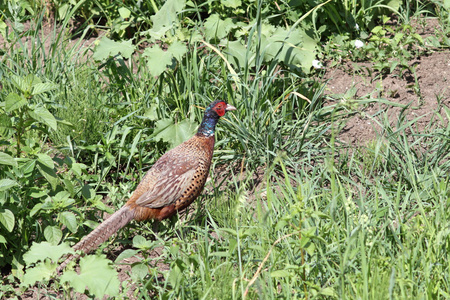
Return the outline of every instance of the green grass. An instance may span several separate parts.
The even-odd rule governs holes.
[[[155,267],[143,282],[159,297],[164,298],[273,299],[277,298],[290,299],[323,297],[343,299],[412,298],[438,299],[449,297],[448,217],[448,205],[450,201],[448,139],[449,128],[430,127],[425,134],[405,134],[405,129],[413,129],[413,124],[402,124],[380,145],[374,143],[363,153],[370,153],[372,162],[383,161],[369,166],[367,156],[355,153],[341,161],[330,157],[312,167],[307,158],[303,158],[297,163],[303,167],[294,172],[287,173],[283,157],[278,157],[264,175],[266,181],[265,196],[261,198],[261,191],[252,191],[245,183],[238,185],[236,178],[227,183],[228,187],[204,204],[207,218],[201,224],[194,218],[177,225],[174,238],[159,243],[163,248],[162,255],[153,260],[167,263],[171,269],[162,273]],[[416,152],[413,147],[423,142],[427,140],[427,149]],[[430,155],[437,156],[436,164],[431,164]],[[339,165],[346,165],[345,172]],[[160,281],[161,273],[166,280]]]
[[[433,119],[424,130],[417,131],[416,120],[407,121],[403,111],[394,123],[389,121],[387,112],[373,119],[385,134],[356,149],[346,149],[338,138],[345,118],[366,103],[384,99],[355,100],[356,89],[349,90],[347,104],[328,105],[322,96],[326,85],[290,66],[263,62],[264,51],[258,41],[250,38],[247,52],[241,58],[242,68],[227,63],[231,55],[220,56],[204,43],[192,42],[186,55],[158,77],[151,76],[150,67],[139,53],[127,60],[118,55],[99,63],[92,60],[89,49],[81,49],[79,44],[69,46],[70,35],[65,21],[47,37],[41,34],[42,14],[33,19],[36,30],[13,33],[0,58],[0,103],[13,92],[22,95],[11,79],[13,75],[23,78],[33,74],[43,82],[55,84],[54,89],[25,98],[30,111],[43,104],[59,121],[56,131],[38,120],[21,122],[24,110],[8,111],[1,105],[0,234],[2,281],[0,297],[18,297],[31,286],[44,296],[77,297],[75,291],[100,299],[104,292],[95,290],[98,278],[117,278],[117,272],[104,257],[89,255],[79,264],[93,268],[80,279],[68,271],[64,280],[51,280],[56,265],[47,257],[66,251],[63,247],[80,239],[101,221],[104,212],[112,212],[123,204],[145,172],[173,143],[174,137],[186,139],[201,119],[204,107],[214,99],[223,99],[238,107],[218,123],[216,147],[211,177],[202,195],[184,217],[164,221],[155,227],[152,222],[132,223],[109,243],[127,245],[115,263],[126,264],[125,258],[136,256],[128,279],[120,285],[115,280],[107,294],[123,299],[130,291],[136,298],[163,299],[441,299],[450,297],[449,267],[450,141],[450,111],[445,106],[433,113]],[[438,6],[443,26],[440,38],[444,48],[448,13],[443,4]],[[346,7],[346,13],[363,20],[366,7],[358,12],[354,2]],[[260,35],[260,19],[248,31],[249,37]],[[9,133],[19,127],[28,129],[22,140]],[[45,38],[54,40],[49,51],[44,48]],[[334,16],[333,7],[326,6],[328,17]],[[106,242],[98,252],[111,252]],[[403,20],[410,17],[408,10],[401,10]],[[161,121],[167,122],[170,131],[164,131]],[[7,128],[8,122],[16,122],[17,128]],[[342,16],[327,31],[343,22]],[[84,282],[95,284],[85,290]],[[419,0],[415,10],[424,8]],[[28,43],[21,38],[28,35]]]

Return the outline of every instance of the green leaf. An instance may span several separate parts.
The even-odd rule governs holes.
[[[223,38],[230,33],[230,32],[235,26],[235,25],[232,20],[233,19],[228,18],[224,20],[222,20],[218,14],[213,14],[209,17],[208,17],[205,23],[205,32],[206,38],[207,40],[216,39],[221,39]]]
[[[67,212],[64,212],[60,213],[60,219],[63,224],[72,232],[76,232],[77,227],[77,223],[75,215],[71,212],[65,211]]]
[[[297,29],[289,31],[283,28],[279,27],[271,35],[262,35],[262,49],[264,49],[264,58],[267,62],[275,59],[289,65],[300,65],[305,72],[309,72],[312,66],[312,62],[315,58],[317,49],[317,44],[315,40],[308,36],[305,31],[297,28]]]
[[[338,298],[338,295],[334,289],[330,287],[326,287],[318,291],[318,294],[321,295],[327,296],[329,297]]]
[[[116,270],[109,265],[110,261],[106,259],[104,255],[98,256],[89,255],[80,259],[80,272],[79,276],[75,271],[66,271],[60,278],[61,282],[66,282],[78,292],[84,294],[86,288],[96,297],[101,299],[106,295],[113,296],[119,296],[119,288],[120,284]]]
[[[143,263],[136,263],[138,264],[134,264],[131,269],[132,271],[132,272],[131,276],[132,280],[137,281],[143,280],[145,276],[149,274],[149,269],[147,265]]]
[[[32,95],[36,95],[52,90],[56,89],[59,86],[51,82],[47,82],[45,83],[38,83],[34,85],[33,84],[33,88]]]
[[[445,8],[446,9],[450,9],[450,0],[444,0],[443,3],[443,4]]]
[[[18,165],[14,158],[8,154],[4,153],[5,152],[0,152],[0,164],[13,166],[17,167]]]
[[[153,45],[153,46],[144,50],[143,55],[147,57],[147,63],[150,72],[152,76],[158,76],[166,70],[168,65],[172,63],[173,54],[163,50],[157,45]]]
[[[115,260],[116,264],[117,263],[125,259],[132,257],[138,253],[140,252],[137,250],[131,249],[127,249],[123,251],[119,254],[119,255]]]
[[[44,203],[38,203],[30,210],[29,215],[32,217],[42,208],[43,204]]]
[[[25,176],[29,176],[34,170],[36,164],[36,160],[32,159],[30,159],[27,161],[22,165],[21,165],[20,169],[23,173]]]
[[[82,174],[82,170],[88,169],[86,168],[88,167],[84,164],[80,163],[73,163],[71,167],[71,169],[77,176],[81,176]]]
[[[123,57],[129,59],[135,50],[135,46],[132,44],[132,40],[117,42],[111,40],[106,37],[103,37],[95,49],[93,56],[96,61],[101,61],[119,54]]]
[[[291,275],[288,271],[284,270],[279,270],[271,272],[270,276],[273,277],[290,277]]]
[[[176,60],[181,61],[182,57],[186,54],[188,49],[187,48],[185,44],[179,41],[175,41],[169,46],[167,52],[174,57],[175,57]]]
[[[146,109],[144,114],[143,117],[147,118],[152,121],[155,121],[159,119],[159,117],[157,111],[157,104],[153,103],[154,104],[151,104],[150,108]]]
[[[38,161],[37,169],[39,170],[39,171],[46,179],[50,184],[53,190],[55,190],[59,182],[59,179],[54,169],[49,168]]]
[[[141,249],[147,249],[151,247],[152,243],[152,242],[147,240],[143,237],[139,235],[138,235],[133,238],[133,247]]]
[[[178,145],[190,138],[194,133],[197,126],[193,121],[192,123],[189,119],[185,119],[182,121],[174,124],[171,119],[164,119],[157,122],[155,126],[155,131],[159,133],[155,136],[155,140],[162,140],[169,143],[173,147]]]
[[[46,154],[40,153],[37,154],[38,158],[38,162],[44,165],[49,168],[53,169],[54,167],[54,162],[52,158]]]
[[[56,226],[47,226],[44,231],[44,235],[47,241],[54,245],[57,245],[60,241],[62,237],[62,233],[61,229]]]
[[[121,18],[126,19],[130,17],[131,13],[131,12],[128,8],[124,7],[122,7],[118,9],[119,14]]]
[[[29,113],[31,117],[37,121],[46,125],[56,131],[57,129],[57,122],[55,118],[45,107],[41,105],[35,108],[34,111],[30,111]]]
[[[5,191],[19,184],[14,180],[8,179],[1,179],[0,182],[0,191]]]
[[[236,8],[241,6],[242,4],[241,0],[221,0],[222,5],[226,6],[224,7]]]
[[[73,254],[75,253],[69,245],[63,242],[61,245],[53,245],[48,242],[43,242],[39,243],[33,242],[32,246],[31,246],[29,251],[24,254],[23,259],[27,265],[40,261],[44,261],[45,258],[50,258],[53,262],[57,262],[59,258],[60,258],[64,255],[69,253]]]
[[[247,48],[239,41],[232,41],[227,43],[227,47],[225,52],[227,55],[227,60],[235,66],[238,67],[244,67],[247,61],[246,58]],[[250,58],[247,60],[255,62],[253,59]],[[250,56],[254,56],[253,52]]]
[[[11,93],[6,97],[5,102],[5,108],[6,112],[10,112],[19,109],[24,106],[28,104],[27,100],[22,96],[17,95],[19,94],[13,93]]]
[[[158,12],[154,15],[150,17],[153,24],[153,26],[148,32],[153,40],[157,40],[162,38],[168,30],[170,30],[174,25],[179,23],[178,17],[178,13],[182,12],[186,5],[186,0],[167,0]]]
[[[13,229],[15,224],[15,217],[13,213],[9,210],[0,208],[0,223],[10,232],[12,232]]]
[[[54,273],[56,268],[56,264],[49,261],[45,261],[45,262],[37,264],[35,267],[28,269],[24,275],[22,283],[23,284],[27,286],[34,285],[36,282],[45,280],[45,281],[49,280]]]
[[[22,92],[25,94],[31,94],[32,88],[33,86],[42,82],[38,77],[33,74],[28,74],[28,75],[24,77],[15,75],[11,76],[11,81],[15,87],[16,87]]]
[[[4,113],[2,114],[0,114],[0,136],[2,136],[7,139],[11,137],[15,130],[12,125],[11,117]]]
[[[4,236],[2,235],[0,235],[0,243],[4,244],[8,243],[7,242]]]

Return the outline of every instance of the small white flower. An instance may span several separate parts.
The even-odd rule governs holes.
[[[359,25],[357,24],[355,24],[355,29],[358,30],[359,30]]]
[[[355,40],[355,47],[358,48],[362,48],[364,45],[364,43],[360,40]]]
[[[318,60],[313,60],[312,62],[312,66],[316,69],[321,69],[323,67],[322,63]]]

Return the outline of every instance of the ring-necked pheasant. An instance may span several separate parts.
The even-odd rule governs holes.
[[[73,247],[74,250],[88,253],[133,220],[141,221],[150,219],[161,220],[168,218],[189,205],[199,196],[206,182],[213,154],[215,139],[214,134],[216,125],[220,117],[224,116],[226,112],[237,109],[223,101],[218,100],[212,103],[206,108],[202,122],[195,136],[167,152],[158,160],[146,174],[126,204],[102,223]],[[58,268],[58,273],[72,260],[79,257],[79,253],[68,257]]]

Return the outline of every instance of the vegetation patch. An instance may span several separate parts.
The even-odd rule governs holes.
[[[344,298],[449,298],[450,110],[449,68],[449,1],[303,1],[277,2],[238,0],[206,1],[50,1],[15,0],[0,3],[0,266],[1,273],[0,298],[127,298],[201,299]],[[74,251],[70,247],[125,203],[145,173],[162,154],[194,135],[205,108],[215,99],[222,99],[238,108],[221,120],[216,132],[216,146],[210,176],[201,197],[186,212],[163,222],[133,222],[95,252],[72,263],[59,275],[55,271],[64,256]]]

